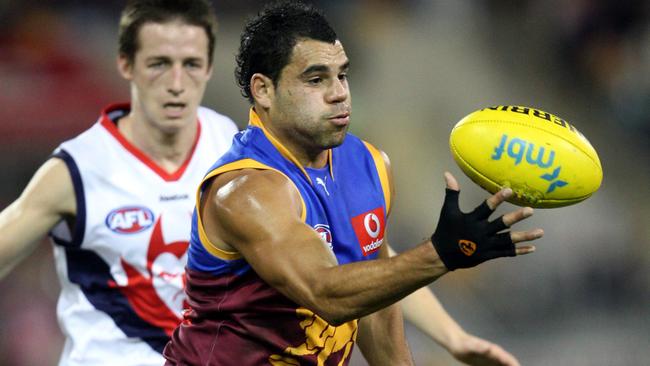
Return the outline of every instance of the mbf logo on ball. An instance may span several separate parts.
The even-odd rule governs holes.
[[[329,249],[333,250],[332,237],[332,235],[329,226],[324,224],[318,224],[314,226],[314,230],[318,233],[321,238],[322,241],[328,245]]]
[[[511,138],[509,141],[509,136],[503,133],[499,146],[495,148],[492,157],[493,160],[500,160],[504,153],[507,152],[507,155],[514,160],[515,165],[520,164],[523,160],[525,154],[526,163],[533,165],[537,165],[542,168],[548,168],[553,164],[555,153],[553,150],[549,150],[548,157],[545,158],[546,153],[545,148],[541,146],[536,149],[534,144],[518,138]],[[535,156],[535,150],[537,150],[537,154]]]
[[[364,256],[366,256],[378,250],[381,246],[383,242],[385,226],[384,211],[383,207],[379,207],[370,211],[369,211],[356,216],[351,219],[352,225]]]
[[[153,212],[148,208],[141,206],[129,206],[125,207],[121,207],[113,210],[107,215],[105,222],[106,226],[111,230],[117,233],[124,234],[132,234],[140,232],[152,226],[154,219]]]
[[[534,144],[519,138],[513,138],[509,139],[509,135],[503,134],[498,146],[494,148],[494,154],[490,157],[494,160],[500,160],[505,152],[514,162],[515,166],[524,161],[524,156],[526,164],[536,165],[544,169],[551,167],[553,164],[556,152],[550,149],[547,157],[545,148],[541,146],[536,148]],[[557,166],[552,172],[546,173],[539,177],[549,182],[549,186],[546,193],[551,193],[557,188],[567,186],[568,182],[559,179],[561,166]]]

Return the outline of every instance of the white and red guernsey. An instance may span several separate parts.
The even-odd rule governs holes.
[[[185,162],[176,172],[168,173],[125,139],[119,132],[115,121],[129,113],[130,105],[111,105],[103,111],[98,122],[77,137],[63,143],[54,151],[54,156],[66,162],[72,178],[77,202],[77,216],[68,222],[62,221],[51,232],[57,271],[62,289],[57,308],[58,318],[66,341],[59,365],[160,365],[164,362],[161,353],[173,330],[180,321],[185,301],[184,272],[196,187],[214,161],[229,149],[237,128],[230,119],[207,108],[199,108],[197,137],[191,153]]]

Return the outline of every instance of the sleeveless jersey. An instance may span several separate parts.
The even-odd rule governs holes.
[[[347,365],[357,336],[357,320],[336,327],[330,325],[311,311],[298,305],[264,282],[238,253],[224,251],[211,244],[204,231],[200,215],[195,207],[193,216],[192,229],[186,274],[186,290],[190,307],[183,322],[175,331],[164,352],[169,364],[188,365],[267,365]],[[390,203],[387,173],[380,151],[349,133],[341,145],[328,151],[328,165],[322,169],[304,168],[264,127],[252,109],[249,127],[235,137],[232,147],[213,167],[206,176],[197,194],[197,207],[203,190],[211,178],[228,171],[247,168],[275,170],[289,178],[299,192],[303,203],[302,216],[303,222],[318,232],[335,256],[339,265],[376,258],[383,241],[386,218]]]
[[[196,140],[190,155],[182,166],[174,173],[167,173],[121,135],[115,121],[129,112],[130,105],[112,105],[103,111],[97,123],[77,137],[62,143],[53,154],[65,162],[72,178],[77,204],[77,213],[73,224],[63,221],[52,230],[56,268],[62,289],[57,308],[58,319],[66,341],[59,365],[161,365],[164,361],[161,353],[173,330],[180,321],[185,300],[184,287],[184,270],[189,239],[194,194],[197,186],[212,163],[228,149],[238,128],[229,118],[203,107],[199,108]]]

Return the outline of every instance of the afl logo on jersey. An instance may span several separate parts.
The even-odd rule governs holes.
[[[318,224],[314,226],[314,229],[319,235],[323,241],[325,243],[328,245],[329,249],[333,250],[332,239],[332,235],[328,225],[322,224]]]
[[[105,223],[108,228],[114,232],[122,234],[132,234],[140,232],[152,226],[154,222],[154,216],[152,211],[146,207],[138,206],[128,206],[112,210],[106,217]]]
[[[382,246],[385,227],[384,210],[382,206],[356,216],[351,219],[352,224],[364,257],[378,250]]]

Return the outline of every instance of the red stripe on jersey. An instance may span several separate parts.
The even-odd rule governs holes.
[[[130,104],[126,103],[127,104],[117,104],[109,106],[103,110],[100,123],[123,147],[154,172],[167,182],[176,181],[181,178],[193,156],[201,134],[201,122],[197,123],[197,131],[195,139],[189,155],[181,166],[174,172],[170,173],[161,167],[142,151],[127,140],[119,131],[116,124],[108,118],[108,113],[114,110],[122,109],[126,110],[130,110]]]

